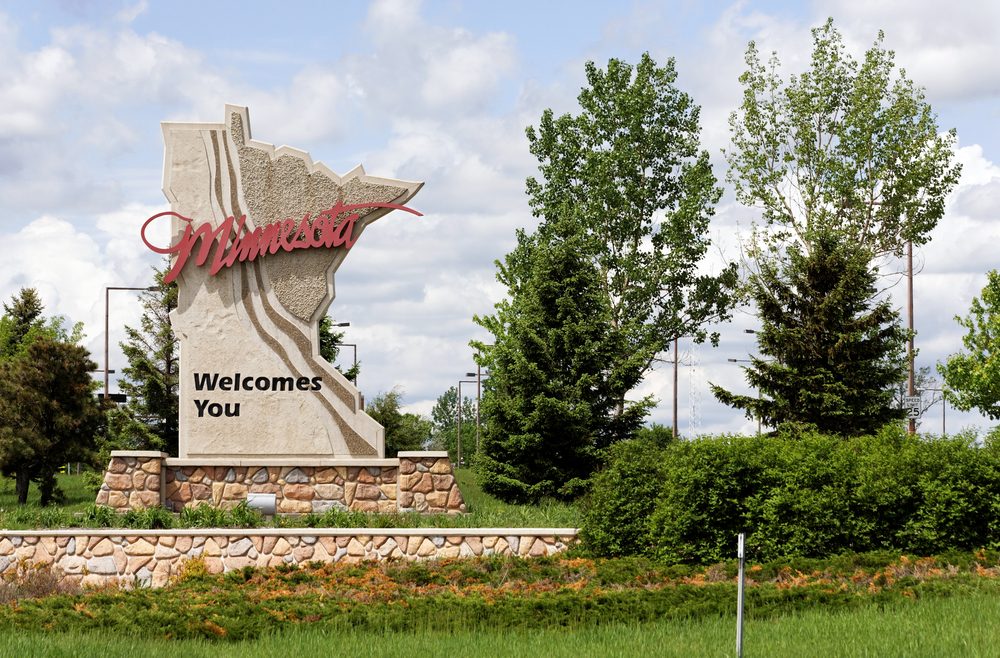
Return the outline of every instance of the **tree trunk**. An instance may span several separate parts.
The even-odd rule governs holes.
[[[53,501],[54,495],[56,488],[55,474],[47,474],[39,480],[40,502],[40,506],[49,506]]]
[[[26,505],[30,483],[30,478],[27,471],[17,470],[15,479],[17,500],[19,505]]]

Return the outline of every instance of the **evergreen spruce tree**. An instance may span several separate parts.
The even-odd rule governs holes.
[[[125,326],[126,340],[120,344],[128,364],[123,370],[123,378],[119,380],[119,388],[127,397],[127,403],[109,412],[108,424],[109,444],[106,448],[140,450],[162,450],[174,456],[178,454],[179,403],[178,399],[179,369],[178,341],[170,325],[169,314],[177,305],[177,287],[175,283],[166,284],[162,281],[168,267],[155,271],[155,290],[144,291],[140,297],[143,311],[138,328]]]
[[[85,349],[77,344],[82,338],[82,325],[78,324],[68,333],[61,317],[44,318],[41,299],[33,288],[25,288],[4,305],[4,314],[0,319],[0,473],[14,477],[18,504],[25,504],[31,481],[38,483],[43,506],[57,500],[60,494],[54,477],[61,465],[71,461],[88,460],[101,420],[101,415],[93,393],[95,385],[89,372],[96,367]]]
[[[74,343],[43,335],[34,340],[23,355],[0,363],[0,472],[15,477],[17,500],[22,505],[26,503],[30,481],[36,481],[39,485],[41,505],[48,505],[61,495],[56,485],[55,476],[61,465],[74,461],[89,461],[102,418],[95,395],[95,384],[90,373],[96,366],[86,349]]]
[[[43,306],[36,290],[32,288],[23,288],[13,297],[9,303],[4,303],[4,314],[0,320],[0,359],[8,359],[24,351],[30,343],[33,335],[45,324],[42,316]]]
[[[713,385],[713,394],[724,403],[747,411],[748,417],[760,419],[766,426],[779,427],[790,424],[814,427],[820,431],[845,436],[866,434],[902,417],[904,412],[893,403],[893,387],[905,373],[904,346],[906,334],[899,324],[899,316],[887,300],[876,301],[875,274],[868,269],[871,253],[829,232],[815,234],[810,253],[797,246],[789,247],[783,262],[768,261],[751,281],[751,291],[763,325],[757,336],[760,353],[745,370],[748,383],[761,393],[760,397],[737,395]]]
[[[494,344],[488,348],[490,373],[483,399],[482,415],[485,422],[477,467],[484,491],[508,501],[533,502],[545,496],[574,498],[599,463],[600,449],[619,435],[635,432],[648,410],[649,400],[627,407],[622,415],[613,413],[618,403],[618,389],[611,376],[613,358],[623,350],[610,326],[610,311],[598,271],[586,257],[579,229],[566,219],[542,240],[519,234],[519,247],[509,254],[497,277],[509,287],[510,297],[497,305],[497,314],[477,320],[494,335]]]

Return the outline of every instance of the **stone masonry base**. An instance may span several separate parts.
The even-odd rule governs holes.
[[[300,529],[274,528],[247,530],[206,529],[202,530],[159,530],[79,529],[28,531],[0,531],[0,581],[25,565],[49,565],[71,583],[86,586],[162,586],[179,573],[184,561],[201,557],[210,573],[220,573],[249,566],[263,567],[319,561],[326,562],[358,562],[364,560],[417,560],[494,555],[543,556],[561,552],[576,540],[576,529],[456,529],[430,528],[408,529]]]
[[[321,513],[333,508],[369,512],[461,513],[467,510],[446,452],[401,452],[395,459],[341,460],[321,460],[308,464],[283,459],[255,460],[235,457],[230,459],[196,460],[170,458],[165,453],[146,451],[114,451],[95,503],[120,511],[160,505],[175,512],[204,503],[219,507],[232,507],[246,500],[249,493],[275,494],[277,513]]]

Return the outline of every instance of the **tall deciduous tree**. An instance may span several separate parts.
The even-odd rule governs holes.
[[[484,430],[477,467],[484,490],[507,501],[534,502],[544,496],[573,498],[599,463],[600,449],[621,436],[631,435],[638,427],[652,402],[648,399],[617,414],[612,413],[620,400],[614,362],[622,353],[623,334],[612,329],[611,312],[600,272],[587,257],[584,246],[588,239],[569,220],[555,226],[544,242],[519,233],[519,247],[507,257],[497,278],[510,289],[510,298],[497,304],[495,315],[476,320],[495,336],[491,346],[476,345],[487,354],[490,373],[483,401]]]
[[[541,219],[538,243],[546,245],[555,225],[570,222],[583,239],[576,243],[582,257],[596,270],[606,312],[605,320],[616,349],[602,366],[617,402],[611,413],[627,415],[626,395],[637,385],[674,338],[687,335],[703,341],[707,322],[727,317],[731,303],[730,292],[737,279],[734,265],[715,277],[698,272],[709,245],[708,225],[721,192],[712,173],[708,153],[699,147],[699,110],[690,97],[675,86],[676,76],[673,59],[660,66],[646,53],[635,67],[613,58],[603,70],[588,61],[586,68],[587,86],[579,93],[580,114],[556,116],[546,109],[538,127],[526,130],[531,152],[538,159],[540,176],[526,181],[532,211]]]
[[[123,370],[123,377],[119,382],[119,387],[127,396],[127,404],[109,412],[108,427],[110,447],[137,450],[162,450],[176,456],[178,449],[179,404],[178,400],[179,370],[178,341],[170,325],[169,314],[177,305],[177,287],[175,283],[165,284],[163,278],[168,268],[164,267],[154,273],[155,289],[143,292],[140,296],[143,311],[138,327],[125,326],[126,340],[120,344],[128,364]]]
[[[746,52],[747,69],[740,78],[744,90],[742,106],[730,116],[732,147],[726,154],[730,167],[728,177],[741,203],[762,208],[764,225],[756,234],[750,253],[766,260],[792,242],[809,252],[817,236],[832,230],[870,253],[873,260],[888,254],[901,255],[907,240],[922,245],[943,214],[946,195],[958,181],[961,166],[952,163],[956,131],[939,134],[935,116],[920,89],[900,71],[895,73],[894,53],[882,47],[882,32],[859,63],[847,51],[832,19],[812,31],[814,46],[809,70],[782,80],[776,54],[764,65],[753,41]]]
[[[943,377],[947,387],[945,394],[948,401],[958,408],[964,410],[975,408],[992,419],[1000,419],[1000,272],[993,270],[987,273],[988,280],[979,297],[973,298],[969,315],[964,318],[956,316],[955,320],[967,331],[962,340],[965,350],[950,356],[945,363],[938,366],[938,370]]]
[[[431,413],[431,418],[433,423],[431,445],[435,450],[446,450],[453,461],[457,459],[458,419],[458,394],[457,387],[453,386],[437,398]],[[463,456],[475,454],[475,400],[463,395],[461,410],[462,416]]]
[[[410,412],[403,412],[401,408],[403,393],[398,389],[376,395],[366,407],[365,412],[382,425],[385,430],[385,453],[387,457],[395,457],[399,451],[411,451],[422,450],[430,438],[432,427],[431,421],[417,414]]]
[[[903,349],[906,333],[900,326],[898,315],[886,301],[876,301],[875,274],[868,269],[870,254],[844,242],[838,233],[814,234],[812,248],[808,253],[796,245],[789,248],[784,262],[767,261],[751,283],[752,296],[760,312],[762,326],[757,335],[760,353],[745,370],[748,382],[761,393],[760,397],[737,395],[713,385],[713,392],[721,402],[747,411],[747,415],[773,427],[791,424],[810,426],[827,433],[849,436],[874,432],[890,421],[901,419],[904,413],[893,401],[892,388],[905,372]]]

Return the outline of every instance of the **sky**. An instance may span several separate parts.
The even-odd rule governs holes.
[[[538,171],[524,133],[546,110],[575,112],[587,60],[602,66],[612,57],[634,62],[646,51],[659,63],[675,57],[679,86],[701,106],[702,146],[711,152],[716,178],[725,180],[729,114],[739,105],[745,45],[753,39],[762,53],[777,51],[786,74],[803,70],[810,56],[810,29],[833,17],[851,51],[859,57],[880,31],[908,76],[924,89],[942,130],[956,128],[962,176],[928,245],[916,249],[915,310],[917,365],[932,367],[963,347],[955,315],[964,315],[999,261],[1000,137],[1000,3],[952,0],[946,10],[930,0],[833,0],[818,2],[702,2],[683,0],[619,2],[502,2],[382,0],[367,2],[121,2],[74,0],[27,2],[0,2],[0,299],[7,300],[22,287],[37,287],[49,313],[85,324],[87,346],[99,363],[103,357],[104,287],[149,285],[157,259],[138,238],[142,220],[168,207],[161,191],[163,147],[159,121],[222,122],[224,103],[249,106],[254,138],[302,149],[340,173],[361,163],[371,175],[426,182],[411,203],[424,217],[391,213],[367,230],[335,277],[337,293],[329,314],[349,323],[344,340],[355,345],[362,365],[359,386],[367,398],[399,386],[408,410],[428,414],[437,397],[475,367],[469,341],[489,337],[471,318],[489,313],[504,294],[493,263],[513,248],[516,229],[536,227],[525,196],[525,179]],[[683,435],[755,431],[755,422],[713,400],[707,382],[750,393],[739,364],[728,362],[754,353],[754,314],[744,309],[719,327],[720,346],[682,344],[678,422]],[[712,221],[709,269],[739,257],[739,247],[758,211],[741,206],[727,189]],[[111,369],[125,365],[117,344],[142,311],[134,293],[112,292],[110,311]],[[650,374],[632,396],[654,395],[660,402],[649,421],[672,423],[672,371],[665,364]],[[988,418],[947,409],[947,430],[991,427]],[[941,431],[941,404],[928,410],[922,429]],[[902,308],[905,285],[891,289],[895,306]]]

